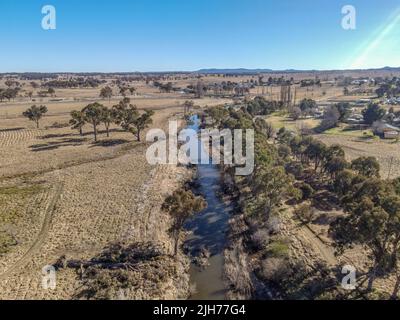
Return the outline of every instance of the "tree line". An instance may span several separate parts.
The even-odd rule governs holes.
[[[82,136],[83,134],[83,128],[87,123],[93,127],[94,140],[97,141],[98,128],[102,123],[105,126],[107,137],[109,137],[111,124],[115,124],[121,126],[122,129],[135,135],[138,141],[141,141],[141,132],[145,129],[152,123],[152,117],[154,114],[154,110],[146,110],[144,113],[140,114],[136,106],[131,103],[129,98],[125,97],[116,105],[114,105],[111,109],[97,102],[89,104],[81,110],[75,110],[71,112],[71,118],[70,123],[73,129],[77,129]]]
[[[244,178],[234,176],[231,166],[224,166],[225,170],[230,173],[241,198],[239,203],[249,226],[248,245],[255,250],[270,252],[273,248],[283,250],[284,244],[274,242],[272,235],[279,232],[278,213],[282,204],[289,200],[296,205],[313,197],[317,190],[324,189],[336,196],[345,214],[330,224],[330,231],[334,239],[334,244],[338,254],[343,253],[345,249],[359,244],[369,252],[370,267],[368,271],[358,276],[361,285],[367,281],[365,289],[358,288],[351,294],[373,297],[375,279],[395,275],[397,280],[390,298],[397,299],[400,286],[400,271],[398,263],[398,254],[400,250],[400,178],[392,180],[384,180],[380,178],[380,165],[374,157],[361,157],[350,162],[346,160],[344,150],[338,145],[328,146],[310,136],[299,136],[283,128],[278,131],[274,142],[273,128],[264,119],[254,116],[248,112],[246,107],[237,110],[219,107],[207,109],[207,115],[213,119],[213,126],[232,129],[255,129],[255,169],[252,175]],[[339,284],[336,280],[336,291],[331,292],[332,282],[319,288],[310,298],[332,294],[337,298],[349,297],[338,290]],[[287,292],[293,292],[293,284],[289,283],[287,274],[273,284]],[[275,276],[289,265],[288,259],[280,255],[274,256],[275,262],[279,261]],[[296,277],[299,273],[294,272],[292,267],[292,275]],[[251,191],[244,195],[246,189]]]
[[[115,124],[121,126],[122,129],[135,135],[138,141],[141,141],[141,134],[152,122],[153,110],[147,110],[141,114],[140,113],[135,105],[131,104],[130,99],[126,97],[111,108],[109,108],[97,102],[89,104],[81,110],[73,110],[70,114],[71,118],[69,122],[73,129],[78,130],[80,135],[83,136],[83,129],[86,124],[91,125],[93,129],[94,140],[97,142],[99,127],[102,123],[106,130],[107,137],[110,137],[110,125]],[[41,118],[48,112],[47,106],[42,105],[38,106],[34,105],[23,112],[23,116],[36,123],[38,129]]]

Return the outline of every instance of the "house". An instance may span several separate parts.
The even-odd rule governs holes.
[[[385,131],[384,134],[384,139],[396,139],[400,137],[400,133],[397,131]]]
[[[385,139],[395,139],[400,137],[400,128],[389,124],[382,121],[376,121],[372,126],[374,133],[375,134],[380,136],[384,138]]]

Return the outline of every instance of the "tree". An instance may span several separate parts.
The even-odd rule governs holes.
[[[102,117],[104,106],[96,102],[86,106],[82,111],[83,111],[85,115],[85,119],[93,126],[93,130],[95,142],[97,142],[97,127],[102,121]]]
[[[255,125],[257,130],[258,130],[263,134],[265,135],[267,139],[269,139],[273,138],[275,134],[275,130],[272,125],[272,124],[266,121],[265,119],[261,118],[257,118],[255,121]]]
[[[354,160],[353,160],[351,164],[351,168],[360,174],[370,178],[373,177],[379,178],[380,174],[380,167],[379,163],[375,157],[360,157]]]
[[[186,100],[188,101],[185,101],[183,105],[184,111],[184,115],[187,115],[194,106],[194,102],[190,100]]]
[[[118,105],[114,105],[112,109],[113,116],[115,123],[119,125],[126,131],[130,132],[135,135],[137,134],[136,127],[136,121],[139,117],[139,113],[135,105],[130,104],[130,98],[125,98],[120,101]]]
[[[340,196],[343,196],[351,192],[355,178],[355,174],[350,170],[345,169],[340,172],[336,175],[335,179],[333,182],[333,189],[336,194]]]
[[[303,99],[300,103],[299,107],[301,110],[303,114],[308,114],[314,109],[317,107],[317,103],[314,100],[310,99]]]
[[[126,97],[126,91],[129,89],[125,87],[120,87],[120,91],[119,91],[122,96],[125,97]]]
[[[132,95],[136,92],[136,88],[134,87],[130,87],[129,90],[131,95]]]
[[[320,166],[321,165],[325,155],[326,150],[326,146],[325,144],[321,142],[316,140],[312,140],[310,144],[308,146],[305,151],[306,154],[309,159],[314,161],[314,170],[317,171],[317,170]]]
[[[206,109],[205,113],[210,117],[213,119],[213,125],[217,127],[220,127],[224,120],[229,116],[229,112],[225,108],[221,106],[216,106],[218,107],[211,107],[207,109]]]
[[[83,133],[83,127],[85,124],[86,123],[85,114],[83,111],[79,111],[75,110],[71,112],[71,118],[69,122],[72,127],[72,129],[76,129],[79,130],[79,133],[82,137]]]
[[[370,249],[373,264],[369,273],[369,278],[368,289],[372,290],[375,277],[396,271],[398,262],[398,254],[400,251],[400,197],[384,190],[384,185],[376,180],[370,179],[365,181],[352,196],[351,194],[353,206],[348,207],[348,216],[340,218],[333,224],[331,230],[335,236],[337,249],[341,252],[346,248],[354,244],[362,244]]]
[[[336,106],[330,106],[325,110],[323,115],[323,119],[321,123],[320,128],[323,130],[327,130],[335,127],[338,125],[340,118],[340,114]]]
[[[302,113],[301,109],[299,107],[295,107],[291,109],[290,116],[293,120],[297,120],[301,117]]]
[[[106,130],[107,137],[109,137],[109,129],[112,122],[114,122],[114,114],[112,110],[104,106],[102,110],[101,119],[102,122],[104,123]]]
[[[35,105],[34,105],[32,106],[24,112],[23,111],[23,116],[28,118],[30,120],[35,122],[37,127],[38,129],[39,127],[39,122],[43,115],[48,112],[47,106],[41,105],[38,107]]]
[[[107,86],[103,88],[102,88],[100,92],[100,97],[104,99],[108,99],[109,101],[109,103],[112,96],[113,96],[113,92],[111,87]]]
[[[334,105],[339,113],[339,121],[343,121],[350,116],[351,112],[351,107],[349,103],[345,102],[341,102]]]
[[[165,201],[162,206],[162,209],[170,214],[173,219],[170,231],[173,237],[175,242],[174,249],[174,256],[176,257],[178,252],[179,244],[179,239],[184,225],[187,220],[194,214],[201,211],[206,208],[206,204],[205,200],[201,197],[196,197],[191,191],[181,190],[176,190],[171,196],[167,197]]]
[[[362,113],[365,123],[371,125],[376,121],[380,120],[384,117],[386,113],[385,109],[381,108],[378,104],[374,103],[370,103],[367,108],[362,111]]]
[[[48,92],[47,90],[48,94],[50,94],[52,97],[55,96],[55,90],[52,88],[48,88]]]
[[[138,139],[139,143],[141,140],[140,133],[145,129],[151,124],[152,124],[152,116],[154,115],[154,111],[152,110],[146,110],[144,113],[135,120],[134,124],[136,128],[137,141]]]
[[[266,214],[268,219],[270,214],[281,202],[284,198],[286,196],[294,193],[293,182],[293,177],[286,174],[285,169],[281,166],[272,167],[265,165],[259,168],[255,174],[252,184],[253,193],[259,204],[261,204],[260,209],[262,213]]]
[[[337,175],[339,173],[348,167],[348,164],[346,160],[342,157],[334,156],[328,161],[326,163],[324,167],[325,167],[325,171],[329,173],[331,177],[331,178],[335,178]]]
[[[202,98],[204,94],[204,85],[202,81],[200,80],[199,80],[196,85],[195,90],[195,94],[196,98]]]

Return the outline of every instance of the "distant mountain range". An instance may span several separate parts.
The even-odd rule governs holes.
[[[267,73],[292,73],[313,72],[346,71],[366,71],[373,70],[380,71],[378,70],[391,71],[400,71],[400,67],[390,67],[386,67],[373,69],[345,70],[304,70],[288,69],[284,70],[262,69],[248,69],[244,68],[228,69],[220,69],[216,68],[206,69],[201,69],[194,72],[201,74],[232,74],[239,75]]]
[[[385,71],[400,72],[400,67],[391,67],[387,66],[382,68],[358,69],[349,69],[315,70],[317,69],[309,70],[290,69],[280,70],[266,69],[260,68],[256,69],[238,68],[224,69],[214,68],[202,69],[195,71],[153,71],[141,72],[137,71],[117,72],[64,72],[0,72],[0,75],[39,75],[37,76],[44,75],[48,76],[60,74],[66,74],[87,76],[106,75],[117,75],[148,74],[186,74],[190,73],[199,74],[211,74],[252,75],[270,73],[311,73],[334,72],[368,71]]]

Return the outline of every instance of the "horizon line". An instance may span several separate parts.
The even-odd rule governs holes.
[[[285,73],[308,72],[333,72],[356,71],[372,71],[389,69],[399,69],[400,71],[400,66],[396,67],[388,66],[382,67],[361,68],[329,69],[297,69],[293,68],[285,69],[255,68],[214,68],[216,67],[208,68],[203,68],[196,70],[168,70],[162,71],[158,70],[146,71],[0,71],[0,75],[15,74],[25,74],[29,73],[38,74],[134,74],[163,73],[196,73],[210,71],[236,71],[268,73]]]

